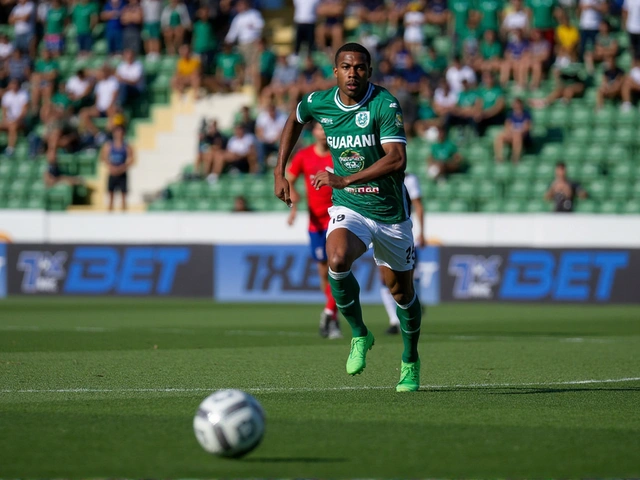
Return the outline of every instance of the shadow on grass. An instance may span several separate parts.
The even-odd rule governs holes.
[[[348,461],[346,458],[337,458],[315,457],[252,457],[243,459],[243,462],[262,463],[340,463]]]

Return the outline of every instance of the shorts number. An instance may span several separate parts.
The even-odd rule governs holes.
[[[336,222],[340,222],[344,220],[345,219],[345,215],[344,214],[340,214],[338,215],[332,219],[332,223],[335,224]]]
[[[412,246],[406,249],[407,256],[406,257],[406,262],[407,264],[411,263],[412,260],[415,260],[415,248],[416,247]]]

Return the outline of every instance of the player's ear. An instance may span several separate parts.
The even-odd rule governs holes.
[[[338,70],[337,66],[334,66],[333,69],[333,73],[335,78],[339,77],[338,76],[337,74]]]

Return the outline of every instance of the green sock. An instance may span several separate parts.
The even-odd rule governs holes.
[[[420,334],[422,311],[420,302],[416,294],[411,302],[406,305],[397,305],[396,312],[400,321],[401,333],[404,345],[404,350],[402,356],[402,361],[406,363],[412,363],[417,361],[419,356],[417,347]]]
[[[351,271],[345,272],[335,272],[329,269],[329,282],[332,294],[336,302],[338,308],[349,324],[352,330],[353,337],[362,337],[367,335],[368,331],[363,321],[362,315],[362,311],[359,299],[360,287],[355,277]]]

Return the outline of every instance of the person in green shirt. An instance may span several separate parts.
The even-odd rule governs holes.
[[[555,30],[557,23],[555,18],[560,8],[557,0],[525,0],[525,6],[529,13],[529,16],[532,20],[532,28],[541,30],[542,36],[552,45],[554,44]]]
[[[444,122],[444,128],[448,131],[451,126],[458,125],[469,125],[476,128],[476,120],[477,116],[481,110],[482,102],[477,90],[470,84],[467,79],[462,79],[463,90],[459,93],[456,105],[445,117]]]
[[[460,171],[462,162],[461,156],[455,144],[448,139],[447,130],[443,127],[438,127],[438,140],[431,146],[431,153],[427,161],[427,172],[430,177],[435,180],[443,180],[450,174]]]
[[[426,138],[428,129],[436,128],[442,124],[441,120],[434,109],[433,90],[427,81],[422,84],[418,99],[417,118],[413,126],[413,130],[417,136]]]
[[[217,55],[216,62],[216,82],[223,91],[235,91],[241,87],[244,78],[243,73],[242,56],[238,53],[233,51],[232,44],[224,43],[221,52]]]
[[[483,33],[483,37],[479,47],[480,58],[478,62],[474,67],[477,70],[495,72],[500,71],[502,59],[502,47],[497,38],[496,30],[487,30]]]
[[[467,61],[469,63],[473,64],[479,57],[479,44],[482,33],[480,26],[480,16],[473,12],[468,18],[466,23],[462,29],[458,31],[456,36],[457,40],[457,50]]]
[[[197,20],[193,23],[192,46],[193,52],[200,57],[203,75],[209,74],[211,69],[215,50],[217,45],[217,39],[213,32],[213,28],[209,19],[209,10],[206,6],[197,10]]]
[[[31,77],[30,81],[31,89],[31,112],[37,112],[41,101],[44,107],[50,103],[52,96],[56,89],[56,85],[58,77],[59,66],[57,61],[52,58],[52,52],[46,49],[42,52],[41,56],[35,63],[34,73]]]
[[[186,30],[191,29],[191,21],[185,4],[179,0],[169,0],[167,6],[163,9],[161,17],[161,28],[167,54],[174,55],[177,51],[179,47],[183,42]]]
[[[448,0],[448,6],[452,13],[450,22],[450,32],[457,35],[464,30],[470,13],[477,14],[474,10],[475,5],[473,0]]]
[[[266,39],[263,37],[258,41],[259,57],[259,72],[258,93],[262,93],[263,89],[271,82],[275,69],[277,57],[274,52],[270,49]]]
[[[546,98],[532,99],[530,102],[531,106],[538,108],[543,108],[551,104],[561,98],[566,105],[575,97],[583,94],[586,88],[587,74],[584,64],[577,59],[577,52],[574,50],[570,52],[561,46],[552,69],[555,86],[553,91]]]
[[[477,131],[478,135],[483,136],[489,126],[498,125],[502,125],[505,120],[505,97],[502,89],[498,86],[492,73],[485,71],[482,75],[482,82],[477,92],[480,99],[481,105],[479,110],[475,118]]]
[[[97,4],[91,0],[79,0],[71,9],[71,20],[76,30],[76,37],[80,54],[83,55],[90,53],[93,45],[93,38],[92,31],[98,23],[99,15],[99,8]]]
[[[54,56],[59,56],[63,49],[63,34],[66,21],[66,9],[62,4],[60,0],[52,0],[50,7],[46,14],[44,38],[45,45],[45,49],[51,51]]]
[[[611,25],[605,20],[600,22],[598,35],[596,36],[593,54],[593,62],[603,62],[608,58],[615,58],[619,52],[619,46],[617,41],[611,34]]]
[[[491,30],[499,30],[500,26],[500,22],[499,15],[504,6],[504,0],[478,0],[476,6],[478,11],[481,16],[480,27],[482,31]]]
[[[443,75],[447,68],[448,64],[446,57],[438,54],[433,46],[434,45],[428,45],[426,51],[426,55],[420,59],[420,65],[424,70],[426,72],[433,77],[438,77]]]

